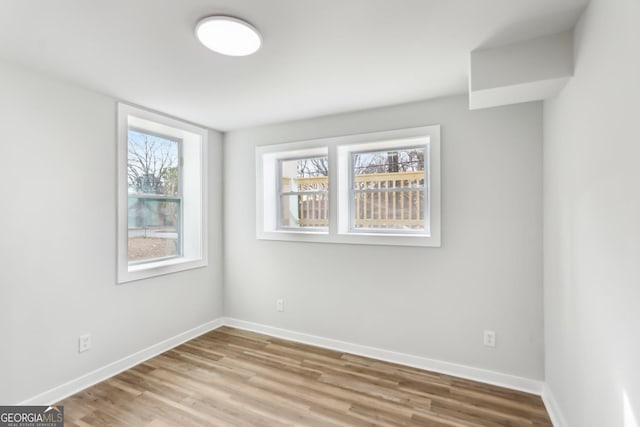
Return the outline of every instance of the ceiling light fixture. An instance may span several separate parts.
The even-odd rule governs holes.
[[[247,22],[234,17],[217,15],[204,18],[198,22],[195,31],[198,38],[207,48],[221,54],[231,56],[245,56],[253,54],[260,48],[262,41],[261,36],[257,29]]]

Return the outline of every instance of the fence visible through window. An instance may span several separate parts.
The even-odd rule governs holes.
[[[329,199],[328,195],[329,189],[328,173],[329,171],[328,158],[323,156],[297,159],[285,159],[280,162],[280,226],[287,228],[327,228],[329,223]]]
[[[355,175],[354,182],[356,190],[353,195],[354,199],[354,218],[352,227],[356,229],[366,228],[397,229],[424,229],[424,202],[425,176],[423,171],[397,172]]]
[[[353,228],[406,229],[423,229],[425,215],[425,175],[423,171],[363,174],[354,176],[355,187],[360,191],[355,192],[353,204],[355,211]],[[329,213],[328,180],[328,176],[317,176],[296,178],[292,188],[291,178],[282,178],[282,187],[297,193],[293,201],[296,208],[297,223],[302,227],[327,227],[329,223]],[[290,210],[282,210],[282,223],[289,221]]]

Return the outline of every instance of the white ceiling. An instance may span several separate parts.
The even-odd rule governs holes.
[[[588,0],[107,0],[2,0],[0,4],[0,58],[52,73],[103,93],[219,130],[227,130],[269,123],[400,103],[467,92],[468,54],[477,47],[502,44],[571,29]],[[199,19],[210,14],[228,14],[244,18],[259,28],[263,36],[263,48],[254,56],[235,58],[222,56],[209,51],[196,40],[193,28]]]

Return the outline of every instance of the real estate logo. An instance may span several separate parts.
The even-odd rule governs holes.
[[[64,406],[0,406],[0,427],[64,427]]]

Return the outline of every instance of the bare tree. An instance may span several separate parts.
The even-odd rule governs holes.
[[[364,174],[406,172],[419,171],[424,170],[424,150],[415,149],[409,150],[355,154],[353,166],[355,174]],[[297,167],[297,171],[300,177],[305,177],[328,176],[329,172],[328,158],[323,157],[319,158],[303,159],[298,161]]]
[[[128,153],[128,182],[130,187],[134,188],[135,192],[153,194],[176,195],[178,190],[178,163],[177,146],[175,142],[139,133],[129,136]]]
[[[355,154],[353,167],[355,174],[392,173],[399,172],[408,172],[424,170],[424,150],[408,150]]]
[[[321,158],[303,159],[299,161],[297,166],[298,174],[305,177],[328,176],[329,171],[328,158],[323,157]]]

